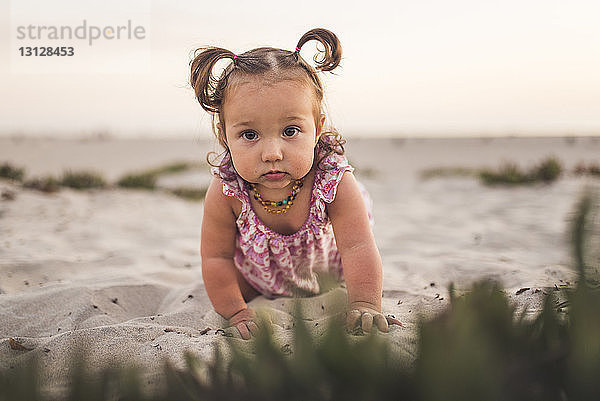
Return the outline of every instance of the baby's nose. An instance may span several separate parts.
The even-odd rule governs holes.
[[[262,155],[262,160],[265,162],[269,162],[281,160],[283,158],[281,146],[277,141],[273,140],[274,141],[267,141],[264,145]]]

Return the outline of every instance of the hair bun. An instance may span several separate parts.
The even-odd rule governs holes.
[[[342,50],[340,42],[336,35],[332,32],[323,28],[316,28],[310,30],[303,35],[296,46],[297,50],[301,48],[305,43],[311,40],[315,40],[319,42],[323,45],[324,49],[319,51],[313,58],[313,60],[316,64],[316,69],[322,71],[330,71],[336,68],[340,63],[342,54]]]
[[[213,76],[212,71],[218,61],[224,58],[232,58],[234,61],[237,56],[235,53],[225,49],[211,46],[196,49],[194,53],[194,58],[190,63],[191,68],[190,83],[194,89],[196,97],[203,108],[209,112],[218,112],[222,101],[221,94],[218,93],[217,88],[219,80]]]

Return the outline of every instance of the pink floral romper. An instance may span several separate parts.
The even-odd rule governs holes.
[[[320,290],[318,279],[318,273],[327,273],[340,280],[343,278],[341,259],[337,249],[332,226],[327,214],[326,205],[334,200],[338,185],[345,171],[353,172],[345,156],[335,154],[325,157],[316,171],[309,205],[310,209],[307,220],[295,234],[285,235],[275,232],[263,223],[254,212],[245,182],[235,171],[231,163],[223,167],[212,167],[211,172],[221,179],[224,195],[233,196],[241,202],[241,212],[236,221],[237,229],[234,263],[248,283],[266,297],[287,296],[302,294],[318,294]],[[371,223],[371,201],[367,192],[361,187]]]

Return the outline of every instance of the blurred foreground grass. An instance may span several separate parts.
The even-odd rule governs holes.
[[[332,325],[320,339],[314,339],[302,319],[296,319],[293,344],[289,348],[276,345],[269,331],[263,331],[253,341],[253,353],[249,354],[232,341],[226,350],[216,348],[213,362],[202,361],[190,353],[186,355],[187,367],[179,370],[165,362],[162,374],[163,386],[149,393],[143,386],[142,373],[132,368],[103,370],[92,374],[81,358],[75,358],[67,399],[73,400],[356,400],[402,399],[411,400],[600,400],[600,293],[598,289],[600,254],[597,244],[600,211],[597,194],[589,191],[579,200],[571,231],[574,267],[580,275],[576,285],[567,292],[566,312],[557,310],[552,292],[546,296],[543,309],[534,319],[517,314],[498,284],[486,281],[475,284],[470,291],[460,296],[451,289],[451,305],[433,320],[423,320],[419,326],[418,358],[411,362],[393,347],[386,335],[350,336],[340,326]],[[43,400],[39,384],[40,371],[33,362],[0,373],[0,400]]]

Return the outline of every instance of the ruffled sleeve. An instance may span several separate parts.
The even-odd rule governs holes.
[[[235,171],[231,162],[224,165],[211,167],[211,172],[215,177],[220,178],[223,192],[226,196],[232,196],[244,203],[246,199],[244,188],[244,182]]]
[[[341,155],[333,154],[328,156],[321,162],[320,167],[316,172],[315,176],[314,193],[314,205],[319,220],[323,221],[327,220],[326,204],[334,202],[338,186],[345,172],[353,172],[354,168],[349,163],[345,156]]]

